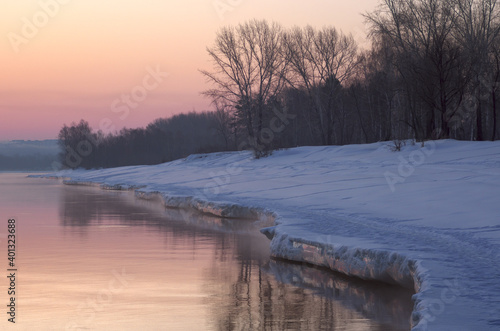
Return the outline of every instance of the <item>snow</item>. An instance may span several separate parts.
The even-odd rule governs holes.
[[[144,198],[159,194],[167,207],[189,208],[218,216],[236,218],[260,218],[264,232],[271,240],[272,256],[325,266],[346,274],[366,279],[377,279],[415,289],[415,306],[412,318],[413,330],[499,330],[500,324],[500,142],[464,142],[445,140],[413,145],[408,143],[401,152],[392,152],[386,143],[320,147],[303,147],[273,152],[272,156],[257,160],[247,151],[198,155],[155,166],[139,166],[87,171],[81,170],[59,172],[54,175],[69,178],[75,183],[98,183],[109,189],[135,189],[137,197]]]

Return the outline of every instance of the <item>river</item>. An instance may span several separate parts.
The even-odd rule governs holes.
[[[2,173],[0,177],[0,255],[5,257],[0,265],[0,275],[4,273],[0,295],[0,305],[6,311],[1,314],[0,329],[14,329],[7,313],[10,297],[15,297],[15,330],[353,330],[408,330],[412,306],[411,293],[403,289],[378,283],[359,281],[316,268],[269,259],[269,242],[250,221],[220,219],[176,210],[165,210],[158,202],[135,199],[133,192],[104,191],[95,187],[67,186],[56,180],[26,178],[26,174]],[[15,295],[8,295],[9,279],[7,241],[8,219],[16,219]]]

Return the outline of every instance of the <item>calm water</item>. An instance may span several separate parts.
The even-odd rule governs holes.
[[[156,203],[135,199],[132,193],[103,191],[96,188],[66,186],[55,180],[28,179],[22,174],[0,174],[1,255],[6,257],[0,267],[0,275],[7,274],[7,218],[16,217],[17,223],[16,330],[408,330],[412,304],[409,292],[389,286],[352,280],[316,268],[270,260],[268,247],[270,242],[247,222],[223,220],[204,216],[188,215],[173,210],[165,211]],[[5,308],[9,300],[6,277],[2,276],[2,287],[0,291],[0,305]],[[0,329],[14,329],[3,309]]]

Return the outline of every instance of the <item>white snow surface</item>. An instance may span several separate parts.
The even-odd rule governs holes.
[[[500,330],[500,142],[464,142],[446,140],[426,142],[425,146],[408,144],[399,152],[390,151],[389,142],[360,145],[317,147],[302,147],[278,151],[266,158],[254,159],[248,151],[194,155],[183,159],[154,166],[137,166],[88,171],[80,170],[58,172],[56,176],[69,178],[76,183],[100,183],[106,189],[134,188],[138,196],[147,197],[150,192],[159,192],[168,207],[189,207],[220,216],[252,218],[265,215],[276,217],[275,226],[263,230],[271,239],[271,253],[276,257],[322,265],[347,274],[367,279],[377,279],[413,288],[417,291],[412,319],[413,330]]]

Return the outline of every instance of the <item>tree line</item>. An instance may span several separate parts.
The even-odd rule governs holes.
[[[307,145],[337,145],[407,139],[422,141],[430,139],[495,140],[499,138],[497,96],[500,85],[500,16],[496,0],[382,0],[377,10],[364,16],[369,26],[370,49],[361,49],[351,34],[344,34],[333,27],[318,29],[309,26],[286,29],[277,23],[255,20],[221,29],[217,34],[214,45],[206,48],[213,67],[201,71],[212,87],[202,93],[213,101],[215,111],[198,114],[193,113],[157,120],[144,129],[125,129],[115,135],[104,136],[82,127],[87,135],[94,135],[96,152],[85,158],[81,166],[88,167],[159,163],[199,152],[252,149],[257,157],[265,156],[275,149]],[[62,159],[68,158],[68,145],[75,151],[82,142],[72,130],[79,127],[75,126],[62,128],[59,138],[64,151]],[[81,146],[83,155],[89,151]]]
[[[312,27],[285,29],[278,24],[264,21],[254,21],[222,29],[217,36],[215,45],[207,49],[213,64],[212,71],[202,71],[214,88],[205,92],[219,107],[232,109],[231,115],[245,128],[249,136],[258,140],[263,129],[263,119],[272,115],[271,108],[281,108],[297,115],[297,144],[337,144],[362,143],[384,140],[413,138],[420,141],[427,139],[448,138],[475,140],[498,140],[497,101],[500,76],[500,16],[496,0],[383,0],[376,11],[365,15],[370,31],[371,50],[360,49],[352,35],[345,35],[332,27],[317,29]]]
[[[162,163],[185,157],[191,154],[216,152],[227,149],[226,143],[219,133],[215,112],[192,113],[176,115],[170,118],[157,119],[144,128],[129,129],[125,128],[116,133],[105,134],[101,131],[94,131],[86,121],[82,120],[69,126],[65,125],[60,131],[58,137],[61,150],[60,161],[63,168],[104,168],[134,165],[149,165]]]

